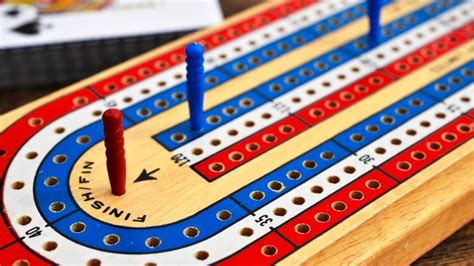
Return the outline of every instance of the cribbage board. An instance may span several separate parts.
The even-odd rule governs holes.
[[[190,35],[24,106],[1,117],[0,156],[2,215],[0,226],[0,260],[2,265],[42,265],[53,264],[112,265],[215,264],[219,265],[318,264],[362,263],[377,264],[409,263],[474,217],[473,139],[474,125],[473,97],[474,5],[473,1],[385,1],[382,16],[383,28],[380,43],[373,43],[367,39],[368,25],[363,1],[337,1],[265,3],[229,19],[223,25]],[[123,110],[127,167],[127,193],[119,197],[111,195],[106,172],[101,114],[111,107]],[[184,48],[192,40],[205,46],[205,127],[199,134],[190,130],[186,99]]]

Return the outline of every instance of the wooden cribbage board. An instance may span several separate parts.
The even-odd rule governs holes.
[[[458,1],[414,1],[386,2],[383,11],[383,41],[377,44],[367,41],[367,24],[364,3],[353,1],[264,3],[232,18],[220,26],[191,35],[129,61],[2,116],[0,140],[0,165],[3,211],[0,226],[0,260],[2,265],[83,264],[87,265],[130,264],[142,265],[169,264],[329,264],[352,263],[389,264],[411,262],[474,217],[473,139],[474,121],[473,103],[474,3]],[[119,198],[111,195],[106,172],[100,113],[111,107],[122,109],[124,119],[127,165],[127,193]],[[196,40],[206,46],[205,129],[198,134],[189,130],[184,80],[185,72],[183,46]]]

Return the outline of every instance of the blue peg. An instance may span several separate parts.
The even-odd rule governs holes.
[[[380,18],[382,6],[382,1],[380,0],[367,0],[367,5],[369,20],[370,29],[369,36],[370,40],[376,43],[380,42],[381,35]]]
[[[187,90],[188,102],[190,114],[190,124],[191,130],[196,131],[201,131],[203,127],[204,123],[203,103],[204,97],[204,68],[203,64],[204,60],[203,53],[204,55],[204,48],[200,44],[193,42],[187,46],[185,50],[186,56],[186,60],[185,60],[187,64],[186,68],[187,72],[186,76],[187,78],[186,86]]]

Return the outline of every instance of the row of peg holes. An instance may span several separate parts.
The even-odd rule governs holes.
[[[326,100],[324,103],[324,107],[329,110],[339,109],[341,105],[339,101],[335,100]],[[314,118],[319,118],[325,115],[325,111],[323,109],[315,107],[308,110],[310,116]],[[344,101],[352,101],[355,97],[353,93],[348,91],[342,91],[339,95],[340,99]],[[363,85],[356,85],[353,87],[356,93],[366,93],[370,90],[367,86]],[[383,78],[377,77],[372,77],[372,78],[368,80],[371,85],[378,85],[382,83],[383,83]],[[328,83],[327,86],[330,86],[330,83]]]
[[[169,102],[165,100],[161,99],[159,99],[154,102],[154,106],[157,108],[162,109],[166,108],[169,106]],[[136,114],[140,117],[147,117],[151,115],[151,110],[147,108],[139,108],[136,112]],[[171,95],[171,96],[173,100],[177,101],[181,101],[185,99],[186,98],[184,93],[178,92],[176,92]]]
[[[436,56],[437,55],[436,51],[440,51],[445,50],[448,48],[443,41],[444,40],[442,40],[432,44],[430,48],[424,48],[420,50],[421,55],[426,58],[431,58]],[[409,71],[410,69],[410,65],[417,65],[423,63],[424,59],[421,57],[415,54],[416,55],[408,55],[407,60],[408,64],[401,62],[396,63],[394,66],[397,71]],[[459,40],[454,36],[450,36],[449,39],[450,43],[455,43]]]
[[[108,234],[103,239],[104,244],[111,246],[116,245],[120,242],[120,237],[115,234]],[[145,242],[146,246],[151,249],[158,247],[161,243],[160,239],[156,237],[149,237]],[[70,226],[70,230],[75,233],[80,233],[84,232],[86,227],[84,223],[80,222],[76,222]],[[184,235],[189,238],[193,238],[199,235],[199,230],[195,227],[187,227],[183,232]],[[217,217],[219,220],[224,221],[230,219],[232,214],[228,210],[225,210],[218,212]],[[52,241],[48,241],[43,244],[43,249],[47,251],[51,251],[55,250],[58,246],[56,242]],[[208,252],[204,251],[199,251],[195,253],[195,258],[199,260],[205,260],[209,256]],[[31,217],[27,216],[22,216],[17,220],[19,224],[24,225],[28,225],[31,221]],[[253,230],[250,228],[245,227],[238,232],[243,236],[248,237],[253,234]],[[94,259],[89,261],[88,265],[100,265],[100,260]]]
[[[233,65],[234,70],[239,71],[245,70],[247,67],[242,63],[237,63]],[[276,54],[274,50],[269,49],[264,51],[263,50],[263,55],[267,57],[272,57]],[[248,62],[252,64],[256,64],[260,63],[260,58],[256,57],[248,57]],[[287,43],[282,42],[277,44],[278,48],[281,50],[286,50],[290,48]],[[300,44],[304,42],[304,40],[301,36],[295,35],[292,40],[297,44]],[[330,22],[332,25],[337,25],[341,23],[336,19],[332,19]],[[317,29],[320,30],[326,30],[324,24],[318,24]],[[353,17],[348,11],[342,14],[348,18]],[[276,30],[281,33],[285,31],[285,30],[282,26]],[[257,43],[253,40],[249,41],[249,45],[253,46]],[[262,36],[268,39],[271,36],[268,32]],[[222,54],[218,56],[221,58],[226,58],[226,54]],[[308,19],[305,15],[300,19],[303,21]],[[233,51],[239,52],[242,50],[236,47]],[[323,12],[320,10],[318,10],[314,13],[320,14]],[[335,7],[333,5],[332,9]]]
[[[33,128],[41,126],[45,123],[44,119],[40,117],[32,117],[28,119],[28,125]],[[72,102],[75,107],[79,107],[84,105],[88,103],[89,102],[89,98],[84,96],[78,96],[73,98]],[[63,131],[62,132],[59,128],[56,132],[57,133],[62,133]]]
[[[391,125],[395,123],[396,119],[392,116],[386,115],[381,115],[380,120],[383,124],[387,125]],[[359,133],[353,133],[350,137],[351,141],[356,142],[360,142],[364,140],[363,134]],[[365,128],[366,131],[371,133],[375,133],[379,131],[379,126],[375,124],[371,124],[373,125],[367,125]],[[414,99],[410,101],[410,105],[416,107],[422,106],[424,102],[418,99]],[[395,110],[395,112],[399,115],[406,115],[408,114],[408,110],[404,107],[400,107]],[[419,124],[423,127],[429,127],[430,123],[426,121],[423,121]],[[438,118],[445,118],[445,114],[441,113],[437,113],[436,116]],[[392,143],[396,144],[397,143],[401,141],[392,141]]]
[[[186,140],[186,134],[179,132],[170,135],[171,140],[178,143],[182,142]],[[239,102],[239,106],[243,108],[249,108],[254,105],[254,101],[250,98],[244,98]],[[221,119],[219,115],[212,115],[207,117],[206,122],[209,124],[215,124],[220,123]],[[235,114],[237,111],[236,107],[228,106],[223,108],[222,113],[229,116]],[[235,136],[238,134],[238,130],[232,129],[228,131],[228,136]],[[246,121],[244,125],[247,127],[252,127],[256,124],[254,122],[249,120],[250,121]],[[211,140],[211,145],[216,146],[222,142],[218,139],[213,139],[215,140]],[[203,152],[199,148],[195,148],[193,154],[195,155],[199,155]],[[266,119],[271,118],[271,114],[265,113],[261,116]]]
[[[288,85],[294,85],[298,83],[298,78],[293,76],[286,76],[284,79],[284,83]],[[277,83],[273,83],[275,84],[270,84],[269,88],[270,92],[278,93],[282,91],[283,87]],[[309,69],[301,69],[298,74],[303,77],[308,77],[313,75],[313,72]],[[321,62],[317,62],[313,65],[320,70],[326,69],[329,67],[325,63]],[[368,81],[373,85],[379,85],[383,80],[377,76],[373,78]],[[328,88],[332,86],[332,83],[328,81],[321,82],[321,86]],[[358,66],[354,66],[350,69],[352,73],[356,73],[360,72],[360,68]],[[310,88],[306,89],[306,94],[311,96],[315,94],[315,90]],[[340,80],[344,80],[348,77],[343,73],[341,73],[336,76]],[[332,60],[341,61],[340,56],[334,55]],[[300,102],[300,99],[295,98],[291,100],[296,103]],[[357,92],[365,92],[366,90],[362,91]]]
[[[275,192],[279,192],[283,190],[284,186],[283,182],[277,181],[272,181],[268,183],[268,187]],[[289,170],[286,175],[288,179],[292,180],[296,180],[301,177],[301,173],[297,170]],[[254,191],[250,193],[250,198],[254,200],[262,200],[266,195],[261,191]],[[302,166],[307,169],[313,169],[317,167],[317,162],[313,160],[306,160],[302,162]],[[329,151],[325,151],[320,153],[320,157],[324,160],[330,160],[334,158],[334,154]],[[335,177],[329,177],[328,180],[333,183],[335,182],[337,178],[337,183],[340,178]],[[350,173],[354,167],[350,166],[346,170]]]
[[[269,182],[267,186],[271,190],[275,192],[281,192],[285,187],[283,183],[279,181],[273,181]],[[255,190],[250,193],[250,198],[255,201],[259,201],[265,199],[265,193],[261,191]],[[287,172],[287,178],[291,180],[296,180],[302,177],[301,173],[297,170],[291,170]],[[336,184],[340,182],[340,177],[334,175],[331,176],[327,177],[327,182],[332,184]],[[353,174],[356,172],[356,168],[352,166],[347,166],[343,168],[343,169],[346,174]],[[308,167],[308,163],[310,163],[311,167],[314,168],[316,167],[316,163],[311,160],[307,160],[303,162],[303,166],[306,168]],[[305,201],[298,199],[301,197],[297,197],[292,201],[297,205],[301,205]],[[321,190],[319,193],[322,192],[322,187]]]
[[[314,219],[319,223],[327,223],[331,219],[330,215],[326,212],[319,212],[314,215]],[[310,225],[303,223],[299,223],[294,228],[296,233],[301,234],[305,234],[309,233],[311,229]],[[334,211],[341,212],[345,211],[347,208],[347,204],[342,201],[336,201],[331,204],[331,207]],[[362,191],[354,190],[349,193],[349,198],[355,201],[359,201],[363,200],[365,196]],[[371,179],[373,180],[368,180],[365,184],[366,187],[372,190],[377,190],[381,188],[381,185],[379,181],[375,179]],[[319,186],[313,186],[310,190],[314,193],[322,193],[323,189]]]
[[[241,152],[237,151],[233,151],[228,154],[229,160],[233,162],[239,162],[244,160],[245,155]],[[209,169],[213,172],[221,172],[225,171],[225,165],[220,162],[214,162],[209,164]],[[275,134],[269,133],[262,136],[262,141],[269,144],[274,143],[279,139]],[[287,125],[283,125],[278,128],[279,132],[286,135],[294,132],[295,128],[292,125],[288,124]],[[260,148],[260,144],[257,142],[253,142],[246,144],[245,149],[248,152],[257,152]],[[192,153],[195,154],[196,150],[195,148]]]
[[[442,134],[441,139],[445,142],[455,142],[458,137],[456,133],[450,132],[446,132]],[[427,142],[426,147],[431,151],[435,152],[440,151],[443,147],[441,143],[434,141],[436,142]],[[426,154],[422,151],[413,151],[410,155],[412,160],[420,161],[426,159]],[[465,134],[472,132],[472,126],[465,124],[459,124],[457,127],[457,131],[460,133]],[[406,161],[397,162],[397,169],[404,171],[409,171],[412,166],[410,162]]]

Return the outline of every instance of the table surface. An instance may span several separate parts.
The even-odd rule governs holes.
[[[447,265],[451,264],[462,265],[474,265],[474,220],[472,220],[458,231],[428,252],[413,263],[415,265]],[[14,90],[0,91],[0,115],[48,94],[60,88],[60,85],[56,88],[38,88],[34,90]],[[261,0],[220,0],[223,11],[226,17],[261,2]]]

